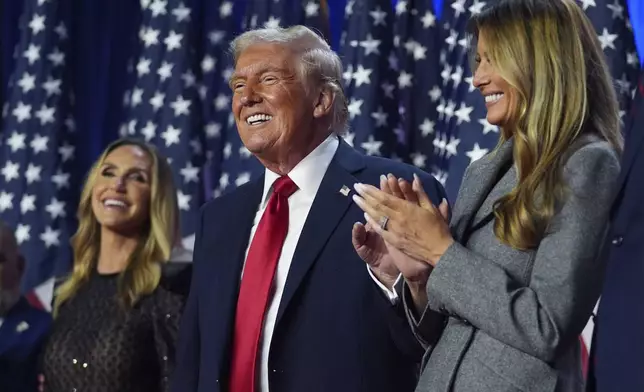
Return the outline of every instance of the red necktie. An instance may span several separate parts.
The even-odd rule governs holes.
[[[298,189],[296,184],[286,175],[276,180],[273,186],[273,191],[253,238],[246,260],[239,294],[237,303],[233,341],[230,385],[229,392],[256,392],[256,368],[259,344],[264,318],[274,274],[288,229],[289,215],[288,198]]]

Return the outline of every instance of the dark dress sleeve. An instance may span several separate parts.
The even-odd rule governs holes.
[[[182,312],[186,301],[188,289],[184,288],[183,280],[178,280],[177,278],[189,272],[189,268],[182,270],[182,275],[165,276],[155,293],[155,303],[153,313],[153,325],[154,341],[160,370],[161,381],[160,379],[161,391],[166,392],[170,391],[170,379],[176,363],[176,350],[179,331],[179,325]]]

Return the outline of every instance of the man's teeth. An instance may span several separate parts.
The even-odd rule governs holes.
[[[107,206],[111,206],[126,207],[126,205],[123,201],[112,199],[107,199],[104,201],[104,205]]]
[[[504,94],[502,93],[498,93],[500,94],[493,94],[485,96],[485,102],[488,103],[496,102],[502,98]]]
[[[249,125],[254,125],[258,123],[268,121],[272,119],[272,116],[265,114],[257,114],[249,117],[246,120]]]

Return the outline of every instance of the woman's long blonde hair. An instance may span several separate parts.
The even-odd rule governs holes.
[[[130,258],[126,268],[120,275],[118,285],[119,301],[126,307],[131,307],[144,295],[152,293],[159,284],[161,273],[160,264],[168,260],[178,234],[178,213],[177,198],[171,169],[166,159],[161,156],[153,146],[135,139],[119,139],[108,146],[90,170],[81,195],[77,213],[79,224],[78,229],[71,240],[74,258],[73,270],[68,278],[56,291],[56,298],[54,304],[54,314],[56,314],[64,302],[71,299],[86,282],[95,269],[99,253],[101,229],[92,209],[92,192],[97,176],[109,153],[122,146],[132,145],[140,148],[147,153],[152,162],[151,177],[151,191],[149,213],[149,218],[140,235],[140,241]]]
[[[607,64],[594,28],[580,7],[572,0],[500,0],[471,19],[470,25],[473,41],[472,49],[476,51],[476,41],[480,35],[484,35],[489,56],[498,74],[516,90],[516,110],[501,131],[499,146],[514,136],[514,160],[518,173],[518,183],[510,193],[498,200],[495,206],[495,234],[501,241],[517,249],[530,249],[536,247],[545,234],[549,223],[566,193],[563,177],[563,169],[569,148],[581,135],[591,133],[609,142],[619,154],[622,147],[618,103]]]

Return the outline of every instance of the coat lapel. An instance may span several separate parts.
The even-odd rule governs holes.
[[[234,199],[230,199],[230,204],[223,206],[224,212],[225,222],[231,223],[235,222],[235,224],[229,225],[217,225],[223,229],[216,237],[225,239],[226,246],[218,247],[222,260],[225,260],[225,266],[218,271],[219,275],[227,277],[223,281],[230,281],[235,282],[238,286],[244,261],[245,252],[248,245],[250,233],[253,223],[263,192],[264,177],[263,175],[252,183],[242,192],[237,192]]]
[[[460,242],[464,239],[468,231],[472,226],[475,217],[481,206],[489,193],[496,183],[498,175],[503,168],[511,162],[513,150],[513,139],[510,139],[504,143],[495,151],[482,158],[472,166],[468,174],[466,181],[462,184],[458,194],[457,201],[454,207],[452,222],[452,233],[455,239]],[[491,210],[479,220],[485,220],[493,211]]]
[[[235,192],[233,197],[229,198],[226,203],[219,207],[222,212],[216,217],[222,221],[206,227],[216,228],[216,232],[203,234],[203,250],[205,260],[216,259],[218,263],[208,263],[207,272],[201,274],[214,280],[208,283],[205,290],[209,290],[207,305],[213,307],[211,325],[217,325],[210,333],[221,333],[220,342],[229,342],[228,337],[232,336],[232,331],[242,268],[244,263],[245,251],[248,244],[250,233],[255,215],[263,193],[264,175],[260,178]],[[222,354],[227,351],[225,346],[218,349]]]
[[[323,248],[352,203],[353,186],[357,181],[353,174],[365,167],[362,156],[345,142],[341,139],[337,151],[326,172],[313,203],[297,245],[288,275],[278,311],[276,325],[277,325],[289,304],[311,268],[314,264]],[[348,187],[352,192],[339,192],[344,187]]]

